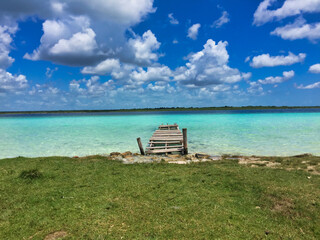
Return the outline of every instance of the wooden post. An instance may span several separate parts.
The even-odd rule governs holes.
[[[183,140],[184,154],[187,155],[188,153],[187,137],[187,129],[185,128],[183,128]]]
[[[138,138],[137,139],[138,144],[140,151],[141,155],[145,155],[143,147],[141,141],[140,137]]]

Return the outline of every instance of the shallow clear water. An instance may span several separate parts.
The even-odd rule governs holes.
[[[0,158],[23,156],[31,157],[42,156],[80,156],[109,153],[115,151],[127,151],[138,152],[136,138],[140,136],[145,147],[154,130],[162,123],[178,123],[181,128],[188,128],[189,152],[204,152],[212,154],[273,155],[292,155],[304,153],[311,153],[315,155],[320,155],[320,112],[312,112],[262,113],[266,111],[255,113],[244,113],[210,113],[206,112],[196,113],[181,112],[177,113],[169,113],[109,115],[45,116],[0,117]]]

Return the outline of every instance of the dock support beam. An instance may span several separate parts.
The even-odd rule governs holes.
[[[145,155],[145,154],[141,141],[140,137],[138,138],[137,139],[138,144],[140,151],[141,155]]]
[[[187,129],[185,128],[183,128],[183,141],[184,155],[187,155],[188,153],[187,137]]]

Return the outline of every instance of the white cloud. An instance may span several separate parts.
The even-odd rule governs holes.
[[[192,39],[195,40],[197,39],[199,28],[202,26],[198,23],[193,25],[188,29],[188,34],[187,36]]]
[[[58,88],[57,88],[44,84],[36,84],[36,85],[32,87],[30,91],[27,93],[32,96],[39,96],[43,99],[49,99],[49,98],[54,96],[61,92],[60,91]]]
[[[214,22],[214,23],[210,26],[215,28],[219,28],[223,25],[229,22],[230,20],[229,15],[227,11],[223,11],[222,16],[220,18],[215,21]]]
[[[258,82],[249,82],[249,86],[250,85],[248,89],[247,87],[247,91],[251,94],[253,94],[264,95],[263,88]]]
[[[149,30],[143,34],[142,37],[138,36],[134,39],[129,39],[129,43],[128,41],[129,46],[133,49],[136,62],[143,64],[149,64],[153,61],[157,61],[159,56],[156,52],[155,54],[154,51],[158,50],[160,46],[160,44],[154,34]]]
[[[95,63],[106,57],[101,51],[96,41],[96,34],[90,27],[90,20],[86,17],[72,17],[68,19],[60,20],[46,20],[43,24],[43,29],[44,33],[40,40],[41,43],[38,49],[34,50],[32,54],[25,54],[24,58],[32,60],[48,60],[57,63],[67,65],[80,66],[85,64],[87,65]]]
[[[271,32],[271,36],[272,35],[280,36],[282,39],[289,40],[304,39],[304,38],[308,39],[313,42],[319,39],[320,39],[320,22],[311,24],[307,24],[305,20],[301,17],[299,17],[293,23],[285,25],[286,26],[276,28],[275,30]]]
[[[320,63],[316,64],[315,64],[309,67],[309,72],[314,73],[318,73],[316,74],[320,73]]]
[[[299,62],[303,62],[307,54],[303,53],[299,53],[298,55],[296,55],[290,52],[287,56],[282,55],[280,56],[270,56],[270,54],[264,54],[253,57],[251,63],[250,61],[250,66],[255,68],[268,67],[281,66],[286,66],[294,64]]]
[[[305,86],[301,84],[302,85],[297,86],[297,85],[294,86],[298,89],[311,89],[320,88],[320,82],[318,82],[308,85]]]
[[[134,80],[137,83],[141,83],[151,81],[170,81],[170,77],[172,76],[172,71],[166,66],[160,66],[158,67],[148,67],[146,71],[142,68],[139,68],[131,73],[130,75],[130,79]]]
[[[46,76],[49,78],[51,78],[54,72],[58,70],[58,67],[56,67],[52,69],[48,67],[46,69]]]
[[[256,25],[260,25],[276,20],[280,20],[290,16],[302,15],[300,14],[304,13],[315,13],[320,12],[320,1],[318,0],[286,0],[280,8],[273,10],[268,10],[268,8],[272,6],[276,1],[277,0],[264,0],[264,1],[260,3],[257,9],[254,14],[254,22],[252,22]]]
[[[8,18],[16,20],[30,16],[36,16],[43,20],[43,35],[40,42],[40,46],[31,53],[25,55],[25,58],[32,60],[46,60],[63,65],[80,66],[93,65],[108,58],[120,58],[124,57],[125,61],[134,62],[134,56],[127,45],[126,31],[136,24],[142,21],[147,14],[155,12],[155,8],[153,8],[153,0],[94,0],[89,2],[84,0],[72,0],[68,1],[56,0],[49,0],[45,2],[37,0],[29,0],[27,6],[23,0],[15,0],[8,2],[0,1],[0,14],[4,15],[6,19]],[[79,52],[79,47],[83,50]]]
[[[216,85],[229,83],[229,84],[237,82],[241,80],[242,76],[238,69],[235,69],[228,66],[228,62],[229,56],[227,50],[226,51],[227,42],[219,41],[217,45],[213,40],[209,39],[202,50],[189,56],[189,60],[185,67],[177,68],[174,74],[174,80],[180,82],[185,85],[203,86],[212,85]]]
[[[86,79],[78,80],[72,80],[69,85],[70,92],[73,93],[81,95],[87,97],[95,97],[105,95],[113,89],[113,80],[109,80],[103,83],[100,82],[100,78],[98,76],[94,76],[87,80]]]
[[[72,0],[68,1],[58,0],[50,0],[46,1],[36,0],[28,0],[28,4],[25,4],[25,0],[13,0],[9,1],[0,1],[0,11],[4,15],[8,15],[17,18],[24,18],[24,17],[37,15],[41,18],[49,18],[60,17],[66,15],[71,15],[76,16],[85,15],[92,19],[99,21],[110,21],[115,23],[119,23],[123,25],[131,25],[140,22],[144,16],[155,11],[153,7],[153,0],[99,0],[93,0],[89,1],[85,0]]]
[[[28,87],[28,82],[25,76],[21,74],[17,75],[13,75],[5,70],[14,62],[14,59],[9,55],[11,47],[12,40],[12,36],[17,30],[17,25],[13,24],[12,26],[4,26],[0,25],[0,94],[2,95],[8,93],[19,93],[24,90]]]
[[[259,82],[261,84],[274,84],[281,83],[290,79],[293,77],[294,77],[295,74],[293,70],[289,71],[285,71],[283,72],[283,76],[279,76],[273,77],[273,76],[265,78],[266,79],[261,80],[261,79],[256,82]]]
[[[17,29],[17,27],[16,26],[12,27],[6,26],[1,26],[0,24],[0,68],[5,69],[9,67],[14,61],[14,60],[9,54],[11,46],[10,45],[12,41],[12,39],[11,35],[15,33]]]
[[[110,74],[110,73],[119,69],[120,67],[120,63],[118,59],[108,59],[101,62],[97,65],[93,67],[92,66],[88,66],[82,69],[80,73],[87,74],[106,75]]]
[[[149,83],[146,89],[149,90],[153,91],[154,92],[164,92],[164,91],[168,93],[172,93],[176,92],[176,89],[172,86],[169,84],[165,82],[156,82],[154,83]]]
[[[3,69],[0,69],[0,93],[9,93],[7,92],[17,93],[27,88],[28,86],[28,82],[25,76],[20,74],[21,75],[12,75],[11,73],[7,72]]]
[[[79,52],[80,53],[82,54],[80,56],[84,55],[89,56],[93,54],[97,48],[97,44],[95,40],[95,36],[96,36],[94,32],[91,28],[87,28],[82,32],[75,33],[70,39],[60,39],[49,51],[50,54],[55,55],[63,55],[65,54],[75,56],[79,56]]]
[[[179,24],[179,21],[173,17],[173,13],[169,13],[171,14],[168,14],[168,17],[171,24],[175,25]]]

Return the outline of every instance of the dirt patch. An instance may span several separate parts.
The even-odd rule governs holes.
[[[274,204],[271,210],[274,212],[278,212],[284,215],[291,215],[293,211],[294,207],[294,204],[291,199],[285,198],[283,199],[274,199],[272,200]]]
[[[271,167],[272,168],[276,167],[281,166],[281,163],[275,162],[268,162],[266,165],[266,167]]]
[[[318,170],[317,172],[316,166],[312,165],[313,166],[307,166],[307,171],[315,175],[320,175],[320,173]]]
[[[44,240],[52,240],[61,239],[67,236],[67,232],[63,231],[57,231],[52,233],[51,233],[44,238]]]
[[[261,166],[265,166],[269,163],[271,162],[267,161],[264,161],[259,158],[255,157],[242,157],[238,158],[238,160],[239,165],[240,164],[249,165],[253,166],[251,165]]]

